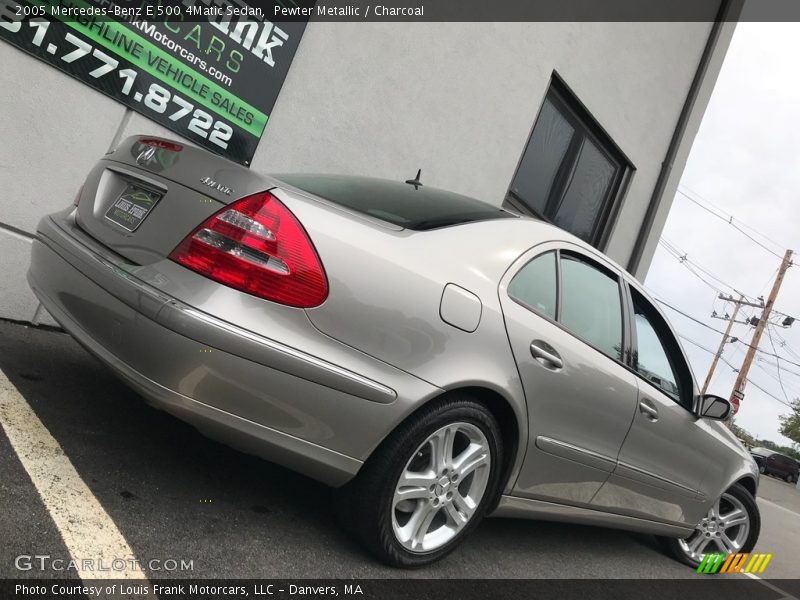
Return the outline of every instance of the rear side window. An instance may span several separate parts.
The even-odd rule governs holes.
[[[775,452],[762,447],[757,447],[752,449],[751,453],[754,454],[765,457],[770,457]]]
[[[279,180],[297,188],[347,208],[411,230],[429,230],[452,225],[477,221],[519,217],[499,208],[467,196],[425,186],[420,187],[396,181],[351,176],[306,174],[284,174],[274,176]]]
[[[561,323],[586,342],[610,356],[619,360],[623,360],[622,319],[622,305],[618,280],[610,276],[596,267],[576,257],[561,253],[561,269],[562,301],[560,319]]]
[[[509,296],[526,307],[554,319],[556,318],[557,295],[556,278],[556,252],[548,252],[526,263],[514,277],[507,288]]]

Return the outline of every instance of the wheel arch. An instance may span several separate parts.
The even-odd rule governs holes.
[[[495,501],[512,486],[520,467],[526,445],[527,431],[527,423],[515,408],[515,403],[502,393],[485,385],[471,384],[445,389],[416,406],[398,422],[394,426],[381,441],[370,453],[370,458],[391,435],[421,411],[428,409],[433,405],[459,395],[467,396],[485,406],[495,418],[500,428],[503,444],[503,460],[499,490]],[[489,512],[495,508],[491,505]]]
[[[503,462],[500,480],[499,493],[494,503],[498,501],[501,494],[511,485],[512,475],[516,473],[519,467],[518,460],[522,455],[521,435],[527,434],[527,429],[520,426],[519,418],[512,404],[506,397],[495,390],[480,386],[465,386],[446,391],[433,400],[448,398],[454,394],[463,394],[468,395],[481,403],[493,414],[499,425],[503,441]],[[489,507],[489,512],[494,511],[495,505]]]
[[[740,478],[733,483],[733,485],[738,484],[745,488],[755,499],[757,493],[758,483],[754,477],[748,475]]]

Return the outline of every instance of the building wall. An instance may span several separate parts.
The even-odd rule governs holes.
[[[306,30],[251,167],[269,172],[304,171],[351,173],[405,180],[422,168],[422,181],[500,204],[510,183],[555,69],[636,167],[607,252],[622,265],[627,262],[712,25],[706,23],[311,23]],[[9,45],[0,42],[0,165],[0,275],[0,318],[37,321],[42,314],[24,279],[32,235],[40,216],[70,203],[89,167],[122,137],[136,132],[176,137],[161,127]],[[730,39],[722,37],[673,172],[679,176]],[[643,277],[670,203],[665,202],[657,217],[645,265],[636,275]]]
[[[736,25],[735,21],[722,24],[716,51],[712,54],[707,68],[709,72],[702,82],[698,91],[697,103],[690,115],[684,135],[679,146],[673,163],[670,167],[669,174],[654,219],[651,232],[643,248],[638,268],[635,274],[639,280],[644,281],[646,275],[652,262],[660,235],[663,229],[676,194],[678,186],[694,140],[700,127],[702,119],[711,96],[727,50],[730,44]]]

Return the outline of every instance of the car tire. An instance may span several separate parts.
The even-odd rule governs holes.
[[[747,489],[739,484],[735,484],[725,492],[705,518],[698,524],[695,532],[685,538],[661,538],[668,553],[677,560],[695,568],[699,565],[703,554],[720,552],[747,553],[751,552],[759,537],[761,521],[759,511],[754,498]],[[747,514],[746,530],[739,529],[742,525],[718,529],[719,525],[709,526],[712,519],[712,513],[716,508],[718,517],[713,520],[719,524],[719,516],[725,516],[738,508]],[[723,543],[714,535],[718,531],[722,534],[728,534],[728,539],[732,536],[738,540],[742,538],[737,548],[725,548]],[[687,553],[687,548],[691,549],[693,542],[698,542],[702,545],[705,540],[709,540],[697,553]]]
[[[384,441],[362,467],[357,477],[340,491],[340,515],[347,532],[366,549],[387,564],[398,567],[419,568],[439,560],[454,550],[475,528],[496,499],[503,462],[503,445],[499,426],[494,416],[485,406],[466,395],[453,393],[443,400],[425,407],[402,424]],[[451,450],[447,457],[448,438]]]

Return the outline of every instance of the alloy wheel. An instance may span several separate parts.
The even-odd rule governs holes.
[[[680,548],[692,562],[699,563],[702,559],[703,555],[712,552],[736,553],[740,552],[748,537],[750,530],[750,516],[742,501],[728,493],[724,493],[720,499],[713,505],[706,516],[697,526],[695,532],[686,538],[679,541]]]
[[[486,435],[474,424],[459,422],[446,425],[433,433],[416,449],[403,470],[396,485],[392,501],[392,524],[395,537],[405,549],[415,553],[425,553],[435,551],[454,539],[474,515],[486,491],[491,468],[491,451]]]

